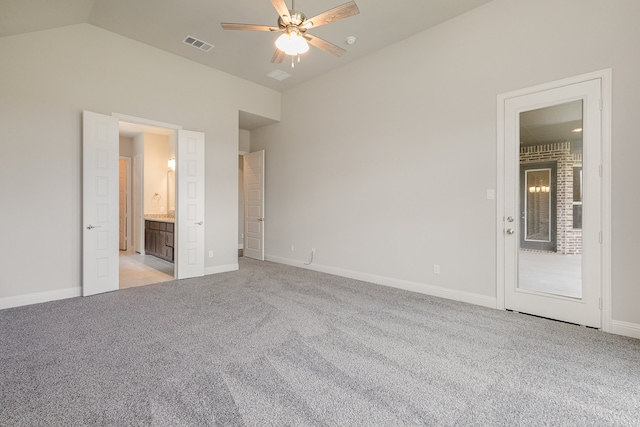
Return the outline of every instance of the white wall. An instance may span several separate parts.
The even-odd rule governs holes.
[[[266,149],[266,258],[300,264],[308,259],[310,248],[316,247],[314,265],[346,274],[355,273],[429,291],[437,289],[450,296],[479,303],[496,301],[496,201],[486,199],[486,190],[496,188],[496,108],[497,94],[610,67],[613,71],[613,319],[640,326],[640,299],[638,250],[640,202],[632,186],[640,179],[637,115],[640,110],[640,57],[638,53],[640,34],[640,2],[625,0],[496,0],[457,18],[283,93],[282,122],[252,131],[251,150]],[[433,275],[433,264],[440,264],[441,275]]]
[[[206,134],[205,251],[213,250],[214,257],[205,259],[205,271],[210,272],[227,270],[237,266],[238,190],[237,170],[239,110],[278,120],[280,105],[279,93],[86,24],[0,38],[0,127],[2,131],[0,165],[0,194],[3,199],[0,289],[0,307],[32,302],[39,298],[50,299],[77,294],[81,283],[81,166],[81,111],[86,110],[107,114],[114,112],[175,124]]]
[[[242,154],[250,152],[250,131],[242,129],[240,129],[239,132],[239,141],[238,146],[240,154]]]

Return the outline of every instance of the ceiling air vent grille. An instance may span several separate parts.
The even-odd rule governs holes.
[[[205,42],[196,38],[191,36],[188,36],[182,41],[186,44],[190,45],[203,51],[208,52],[214,47],[213,45]]]
[[[292,76],[292,75],[288,73],[281,70],[275,70],[267,74],[267,76],[276,80],[281,81],[282,81]]]

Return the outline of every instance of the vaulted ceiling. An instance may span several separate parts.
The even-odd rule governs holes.
[[[276,26],[278,15],[270,0],[0,0],[0,37],[82,23],[87,23],[276,90],[283,91],[317,76],[432,27],[491,1],[487,0],[356,0],[360,13],[345,19],[315,28],[308,32],[347,50],[344,56],[337,58],[313,47],[293,69],[287,59],[281,64],[269,63],[275,50],[274,42],[279,33],[248,31],[225,31],[220,27],[221,22],[249,23]],[[296,0],[295,8],[310,17],[346,2],[348,0]],[[215,46],[208,53],[182,42],[189,35]],[[280,82],[266,75],[278,69],[292,75]],[[350,46],[345,40],[350,36],[356,37],[356,42]],[[397,67],[411,66],[410,58]],[[290,9],[292,0],[286,0]]]

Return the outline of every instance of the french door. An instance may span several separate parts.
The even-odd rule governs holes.
[[[119,121],[116,117],[85,111],[83,115],[83,213],[82,292],[84,296],[117,290],[119,286],[119,208],[118,204],[119,146]],[[177,239],[176,244],[177,251],[176,266],[178,279],[204,276],[204,199],[205,137],[204,133],[178,129],[177,157],[179,162],[176,176],[178,184],[176,212]],[[134,160],[134,191],[142,192],[142,157],[136,156]],[[138,251],[142,253],[144,242],[144,226],[141,220],[134,223],[135,244]],[[134,217],[141,218],[143,211],[143,205],[133,203]]]
[[[594,79],[519,95],[507,96],[501,99],[504,118],[502,181],[504,187],[502,220],[498,244],[502,251],[503,278],[504,308],[597,328],[601,328],[602,266],[602,158],[601,79]]]

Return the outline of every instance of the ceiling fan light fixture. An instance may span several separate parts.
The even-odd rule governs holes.
[[[294,56],[305,53],[309,50],[309,46],[306,40],[301,36],[295,32],[291,32],[289,33],[285,33],[278,37],[275,43],[276,47],[288,55]]]

